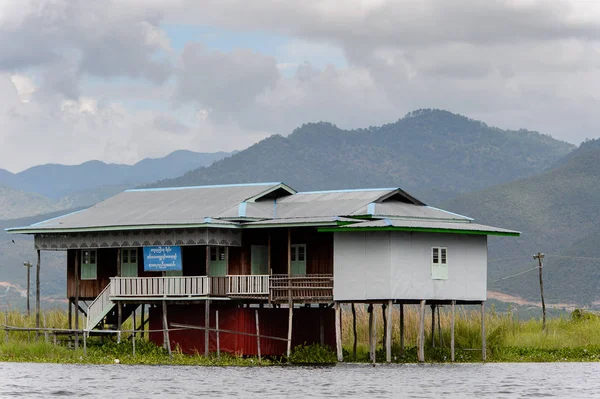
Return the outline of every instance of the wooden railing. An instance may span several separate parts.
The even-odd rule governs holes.
[[[170,276],[168,277],[111,277],[110,292],[110,297],[186,297],[205,296],[209,295],[209,278],[205,276]]]
[[[228,283],[227,296],[267,296],[269,293],[269,275],[230,275],[228,278]]]
[[[288,301],[290,298],[294,301],[325,301],[333,299],[333,274],[321,274],[319,275],[272,275],[270,278],[271,301],[276,302]]]
[[[227,296],[228,276],[219,276],[217,277],[210,277],[210,296]]]
[[[104,289],[94,300],[89,306],[88,308],[86,324],[86,329],[90,330],[94,328],[106,315],[114,305],[110,298],[110,283]]]

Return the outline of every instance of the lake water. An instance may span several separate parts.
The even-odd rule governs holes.
[[[33,397],[46,398],[67,396],[94,398],[196,398],[200,396],[211,398],[315,397],[410,398],[466,398],[470,397],[507,398],[551,397],[564,398],[600,398],[600,363],[564,363],[417,365],[380,365],[376,366],[345,364],[329,367],[270,367],[260,368],[104,365],[70,365],[11,363],[0,363],[0,397]]]

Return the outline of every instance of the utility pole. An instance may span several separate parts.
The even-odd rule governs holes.
[[[27,269],[27,298],[26,302],[27,314],[28,318],[30,315],[30,273],[32,265],[29,261],[23,263],[23,264]]]
[[[542,276],[543,262],[544,254],[539,252],[535,255],[533,255],[533,258],[538,260],[539,266],[539,276],[540,288],[542,307],[543,317],[543,321],[542,328],[544,332],[546,329],[546,313],[544,297],[543,283]]]

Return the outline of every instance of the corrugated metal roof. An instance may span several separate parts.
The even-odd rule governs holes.
[[[496,227],[467,222],[456,222],[436,221],[416,220],[386,219],[369,221],[338,227],[340,231],[345,230],[350,231],[360,229],[378,229],[395,228],[418,229],[443,230],[449,230],[454,231],[458,230],[468,232],[495,233],[514,235],[519,235],[521,232]]]
[[[442,219],[467,221],[472,219],[465,216],[428,206],[417,206],[400,202],[391,202],[377,203],[372,205],[374,217],[394,217],[417,218]]]
[[[316,225],[329,225],[336,226],[340,222],[356,223],[358,221],[354,219],[342,217],[333,216],[335,217],[328,216],[326,217],[309,217],[287,218],[268,219],[266,220],[251,222],[247,222],[243,225],[249,227],[256,226],[285,225],[301,225],[305,224]]]
[[[128,190],[95,205],[85,210],[46,221],[24,228],[16,228],[10,230],[55,230],[111,226],[115,227],[132,226],[210,224],[236,224],[230,222],[215,220],[206,221],[205,218],[210,218],[238,205],[247,199],[269,190],[281,183],[263,183],[261,184],[233,185],[155,189]]]

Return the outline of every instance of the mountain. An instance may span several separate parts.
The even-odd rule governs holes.
[[[224,152],[210,153],[197,153],[185,150],[178,150],[164,157],[155,159],[147,158],[133,165],[109,164],[98,161],[91,161],[71,166],[55,164],[39,165],[16,174],[0,169],[0,219],[16,218],[45,213],[57,210],[91,205],[129,188],[169,177],[175,177],[199,166],[204,166],[233,154]]]
[[[600,140],[591,140],[584,143],[550,169],[538,175],[489,188],[453,199],[443,204],[444,208],[474,217],[477,221],[522,231],[522,236],[517,239],[490,238],[489,249],[490,264],[489,276],[492,281],[535,267],[537,263],[530,257],[539,251],[545,253],[544,264],[544,284],[546,300],[553,302],[588,304],[600,300],[600,256],[597,251],[600,245]],[[537,273],[526,273],[520,276],[492,283],[489,288],[532,299],[539,299],[539,285]]]
[[[0,185],[4,185],[21,191],[37,193],[56,200],[84,191],[88,191],[104,186],[132,186],[180,175],[199,166],[205,166],[232,154],[223,152],[211,153],[197,153],[185,150],[179,150],[161,158],[147,158],[133,165],[117,164],[109,164],[99,161],[89,161],[79,165],[71,165],[49,164],[36,166],[15,174],[5,171],[0,174]]]
[[[0,219],[9,219],[30,214],[41,214],[50,212],[56,210],[61,209],[61,206],[56,203],[51,199],[39,194],[23,192],[6,187],[0,185]]]
[[[283,181],[300,190],[310,190],[365,187],[402,187],[426,201],[435,203],[456,195],[541,172],[570,152],[575,146],[538,133],[524,130],[512,131],[490,127],[481,122],[440,110],[418,110],[393,123],[367,129],[343,130],[330,123],[313,123],[303,125],[287,137],[274,135],[230,157],[221,160],[209,166],[193,170],[178,178],[163,180],[151,186],[178,186],[265,181]]]

